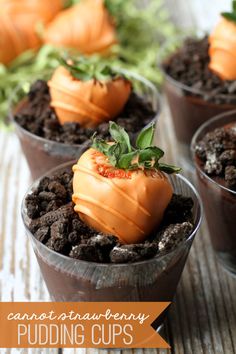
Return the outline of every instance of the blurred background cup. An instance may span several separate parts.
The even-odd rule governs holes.
[[[15,121],[14,117],[18,110],[27,104],[27,94],[29,91],[29,85],[22,85],[17,88],[10,99],[10,108],[9,115],[10,119],[13,124],[31,173],[32,178],[34,180],[45,173],[49,170],[61,164],[77,158],[87,149],[91,142],[87,141],[81,144],[70,144],[58,142],[41,137],[26,130]],[[131,79],[134,91],[148,102],[150,103],[154,113],[153,120],[157,119],[160,113],[161,105],[159,94],[155,86],[150,81],[135,73],[124,70],[120,71]]]
[[[202,91],[183,84],[172,78],[166,71],[164,65],[169,61],[173,54],[181,48],[186,37],[181,37],[177,37],[165,43],[160,54],[161,62],[158,59],[164,78],[163,91],[168,103],[174,128],[177,140],[179,144],[179,151],[180,163],[185,162],[192,165],[190,147],[191,139],[198,128],[204,123],[213,117],[221,113],[235,109],[236,109],[236,105],[230,104],[227,103],[228,94],[221,95],[219,103],[210,102],[210,94],[212,93]]]
[[[194,227],[190,236],[173,250],[151,259],[139,262],[126,264],[104,264],[73,259],[55,252],[47,247],[36,239],[29,229],[29,219],[26,212],[26,200],[24,199],[22,205],[22,216],[26,231],[32,243],[41,271],[49,292],[53,301],[153,301],[172,301],[186,261],[191,245],[200,225],[202,212],[200,200],[198,194],[192,185],[182,175],[172,175],[169,177],[175,193],[184,195],[192,198],[194,203],[193,211],[194,219]],[[49,172],[46,176],[51,176],[57,173],[63,172],[67,170],[71,170],[73,163],[67,163]],[[33,192],[40,180],[37,180],[30,188],[26,195]],[[156,322],[156,328],[160,326],[163,320],[163,317]]]
[[[227,270],[236,275],[236,225],[235,221],[236,215],[236,192],[220,184],[220,180],[214,179],[210,177],[203,171],[200,160],[198,158],[195,153],[195,146],[207,133],[212,131],[217,128],[233,123],[236,124],[236,110],[224,113],[217,116],[206,122],[198,129],[193,138],[191,143],[192,157],[195,165],[200,194],[202,198],[208,226],[213,247],[219,260]]]

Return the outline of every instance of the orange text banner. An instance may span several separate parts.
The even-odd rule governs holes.
[[[152,322],[169,306],[170,302],[88,302],[74,303],[62,302],[58,303],[52,302],[41,303],[32,302],[28,303],[24,302],[0,302],[0,347],[3,348],[117,348],[169,348],[169,346],[157,332],[151,326]]]

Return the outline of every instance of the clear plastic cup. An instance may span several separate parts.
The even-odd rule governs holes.
[[[28,86],[22,85],[14,92],[10,100],[10,109],[9,116],[15,128],[15,131],[18,137],[29,167],[33,180],[34,180],[54,167],[77,158],[82,152],[86,150],[91,141],[87,141],[82,144],[70,144],[55,142],[55,141],[40,137],[31,133],[19,125],[14,119],[14,115],[21,106],[27,103],[27,99],[25,97],[29,88]],[[161,106],[159,94],[155,86],[149,81],[137,74],[122,70],[122,72],[130,77],[135,92],[147,100],[151,105],[154,112],[153,120],[159,116]],[[17,102],[18,97],[22,98]]]
[[[198,128],[204,123],[213,117],[221,113],[235,109],[236,109],[236,105],[226,103],[228,102],[229,94],[221,95],[220,100],[221,103],[215,103],[210,101],[210,92],[207,92],[187,86],[173,79],[166,71],[163,65],[168,62],[173,54],[182,46],[185,38],[181,37],[181,39],[178,38],[174,41],[167,42],[163,47],[161,54],[162,62],[159,61],[159,65],[162,71],[164,78],[164,84],[163,89],[169,106],[174,127],[177,139],[180,144],[181,152],[190,161],[190,149],[189,149],[192,137]],[[229,95],[234,98],[236,102],[236,95]]]
[[[200,194],[202,198],[208,226],[213,247],[219,260],[226,269],[232,273],[236,274],[236,224],[235,220],[236,214],[236,192],[218,183],[218,181],[208,176],[203,170],[199,159],[195,153],[195,146],[207,133],[217,128],[230,124],[234,122],[236,125],[236,110],[216,116],[203,124],[196,132],[192,140],[191,146],[192,156],[196,170]]]
[[[25,198],[22,204],[22,215],[27,234],[31,241],[40,266],[41,271],[49,292],[53,301],[124,301],[172,301],[194,238],[200,225],[202,212],[200,199],[194,187],[189,183],[187,179],[180,175],[171,175],[170,180],[176,193],[191,197],[194,202],[193,212],[194,218],[194,227],[190,236],[175,249],[164,254],[151,259],[139,262],[126,264],[104,264],[73,259],[55,252],[50,249],[36,239],[29,229],[29,219],[26,213]],[[47,174],[50,176],[55,173],[64,171],[71,168],[73,164],[69,163],[61,166]],[[35,189],[39,182],[39,179],[31,186],[26,195],[30,193]],[[162,323],[163,317],[156,324],[157,327]]]

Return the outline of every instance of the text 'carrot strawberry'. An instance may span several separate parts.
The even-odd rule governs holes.
[[[164,212],[170,201],[173,193],[173,189],[165,173],[177,173],[181,170],[174,166],[163,164],[158,161],[165,155],[162,150],[152,144],[155,128],[154,123],[139,133],[136,143],[136,148],[131,146],[129,137],[125,130],[113,122],[110,122],[110,134],[115,142],[109,143],[95,137],[91,148],[84,153],[73,167],[74,174],[73,181],[73,201],[75,205],[75,210],[82,220],[97,231],[117,236],[122,243],[138,243],[144,241],[161,223]]]
[[[209,50],[210,60],[209,68],[213,71],[224,80],[236,80],[236,64],[235,66],[236,59],[236,0],[232,1],[232,12],[226,12],[222,13],[222,19],[218,24],[209,38],[210,48]]]
[[[55,71],[51,79],[48,83],[50,89],[51,101],[51,105],[55,110],[59,120],[62,125],[67,122],[77,122],[83,127],[95,127],[104,121],[108,121],[114,118],[121,112],[129,98],[131,91],[131,82],[111,68],[104,64],[87,59],[82,58],[79,60],[75,60],[69,64],[69,62],[64,62],[64,65],[58,67]]]

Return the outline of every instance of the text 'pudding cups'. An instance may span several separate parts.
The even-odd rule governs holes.
[[[85,151],[91,143],[90,138],[93,132],[89,136],[86,141],[80,144],[64,143],[48,139],[33,133],[24,128],[16,121],[15,117],[22,108],[24,109],[27,105],[28,100],[27,95],[29,91],[29,85],[22,85],[14,91],[10,100],[10,108],[9,115],[10,119],[13,124],[29,167],[33,180],[44,174],[49,170],[63,163],[70,161],[79,157],[81,153]],[[120,74],[128,75],[132,83],[133,91],[150,105],[154,113],[151,119],[156,120],[159,115],[161,107],[160,98],[156,87],[149,81],[137,74],[122,70]],[[143,116],[143,127],[147,124]],[[132,137],[134,141],[137,134]]]
[[[110,263],[99,263],[80,260],[68,257],[55,252],[37,240],[30,230],[29,225],[30,220],[27,215],[26,210],[26,199],[23,200],[22,207],[22,215],[27,234],[31,240],[42,274],[50,294],[53,301],[124,301],[172,301],[186,261],[193,240],[200,225],[201,219],[201,202],[197,193],[193,186],[182,175],[171,175],[169,177],[175,193],[192,198],[193,202],[193,229],[190,235],[173,250],[164,253],[147,260],[131,263],[122,263],[118,264]],[[53,170],[46,175],[49,176],[71,169],[73,164],[67,163]],[[30,188],[26,196],[32,193],[38,185],[40,180],[37,180]],[[157,327],[162,323],[163,317],[157,322]]]
[[[218,258],[225,268],[236,275],[236,242],[235,233],[236,197],[236,191],[228,188],[224,181],[221,177],[213,176],[209,176],[204,170],[204,164],[198,156],[195,151],[197,145],[209,132],[213,132],[217,128],[221,128],[229,126],[233,123],[236,125],[236,110],[224,113],[213,118],[201,126],[194,135],[191,145],[192,157],[195,165],[200,193],[202,198],[208,226],[213,247]]]

